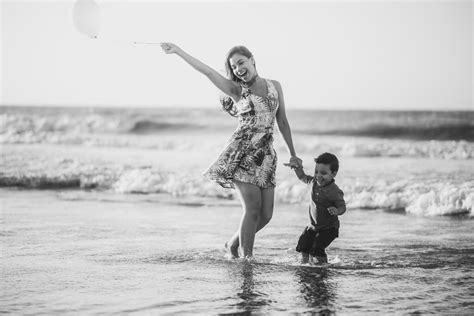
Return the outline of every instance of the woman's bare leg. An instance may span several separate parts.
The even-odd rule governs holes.
[[[258,223],[256,231],[258,232],[260,230],[268,224],[272,217],[274,208],[274,188],[270,188],[268,189],[261,189],[262,205]],[[233,257],[238,257],[239,255],[238,251],[239,243],[239,235],[240,229],[236,231],[227,244]]]
[[[239,242],[243,257],[251,257],[253,254],[253,248],[255,235],[259,221],[262,203],[261,189],[255,185],[238,181],[234,181],[235,186],[241,200],[243,208],[243,216],[242,216],[239,228]]]
[[[274,205],[274,188],[269,188],[265,189],[261,189],[262,206],[257,231],[261,230],[264,227],[269,223],[273,215]]]

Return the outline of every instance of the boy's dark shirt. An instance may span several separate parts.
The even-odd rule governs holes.
[[[315,180],[315,178],[311,176],[306,175],[300,179],[300,180],[307,184],[312,184],[311,197],[311,202],[309,206],[309,211],[311,223],[315,228],[316,231],[333,228],[339,229],[339,220],[337,215],[330,215],[327,209],[328,207],[333,206],[341,210],[341,209],[346,210],[346,208],[343,191],[336,185],[334,180],[324,186],[319,186]]]

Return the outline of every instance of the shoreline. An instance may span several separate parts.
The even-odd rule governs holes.
[[[2,204],[2,260],[0,264],[4,294],[1,303],[3,312],[59,314],[96,313],[196,313],[211,314],[217,312],[296,313],[326,311],[345,314],[374,312],[385,314],[395,312],[467,312],[472,280],[474,249],[472,249],[474,221],[439,217],[423,217],[374,211],[348,210],[341,218],[340,235],[327,250],[331,265],[323,267],[302,265],[294,248],[301,230],[308,224],[307,205],[276,204],[273,220],[257,236],[255,244],[255,260],[226,260],[224,250],[224,243],[238,227],[242,211],[240,205],[179,205],[141,195],[119,195],[120,201],[96,191],[94,199],[83,198],[90,193],[73,191],[39,190],[32,191],[0,189]],[[393,293],[398,299],[387,299],[386,292]]]

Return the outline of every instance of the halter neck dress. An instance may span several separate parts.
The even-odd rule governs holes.
[[[204,172],[204,176],[216,182],[225,188],[234,188],[233,180],[237,180],[243,182],[253,184],[261,188],[271,188],[275,187],[275,174],[277,162],[277,156],[273,146],[273,133],[274,123],[279,104],[278,93],[272,81],[265,78],[267,89],[267,95],[264,97],[253,94],[250,89],[244,86],[242,88],[241,99],[234,106],[237,113],[238,123],[237,127],[224,149],[213,164]]]

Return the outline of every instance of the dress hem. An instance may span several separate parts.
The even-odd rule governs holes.
[[[245,181],[234,178],[230,179],[227,181],[220,181],[220,179],[211,177],[208,175],[204,174],[203,176],[207,179],[214,182],[218,184],[222,187],[226,189],[235,189],[235,184],[234,186],[233,180],[239,181],[240,182],[254,185],[262,189],[271,189],[276,187],[276,184],[272,184],[271,186],[261,186],[259,185],[255,182],[251,182],[247,180]]]

